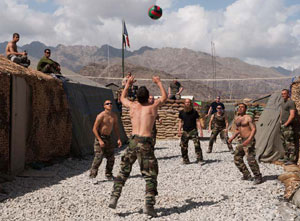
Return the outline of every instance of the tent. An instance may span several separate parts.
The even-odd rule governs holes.
[[[111,100],[113,103],[113,111],[118,114],[120,136],[123,144],[127,141],[127,137],[122,124],[120,116],[113,95],[112,90],[100,84],[90,80],[83,76],[74,74],[72,75],[64,75],[71,80],[64,82],[64,89],[66,93],[68,101],[72,119],[72,135],[71,154],[76,156],[81,157],[85,155],[94,153],[93,146],[95,137],[92,131],[93,126],[97,115],[104,110],[103,106],[104,100]],[[116,143],[116,137],[113,133],[113,139]]]
[[[266,162],[271,162],[275,161],[284,156],[284,151],[281,139],[280,138],[280,110],[282,101],[281,92],[276,92],[270,96],[265,108],[256,124],[257,130],[255,137],[256,141],[256,154],[259,161]]]

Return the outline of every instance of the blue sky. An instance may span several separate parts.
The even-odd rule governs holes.
[[[59,44],[70,45],[84,45],[100,47],[105,44],[109,44],[119,49],[120,45],[121,20],[125,18],[131,45],[130,50],[134,50],[146,45],[155,48],[169,47],[184,48],[210,53],[211,41],[214,41],[217,55],[224,57],[236,57],[250,63],[267,66],[281,66],[289,68],[299,66],[300,54],[300,0],[85,0],[0,0],[0,42],[10,40],[12,33],[17,32],[21,33],[20,46],[37,40],[51,46],[55,46]],[[148,8],[154,4],[160,5],[163,9],[163,16],[158,20],[151,20],[147,14]]]

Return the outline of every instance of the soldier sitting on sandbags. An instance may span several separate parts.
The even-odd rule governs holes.
[[[60,64],[55,61],[54,62],[51,58],[50,60],[51,50],[49,49],[45,49],[44,51],[44,55],[40,60],[37,66],[37,70],[42,72],[46,74],[56,74],[61,75],[61,71]]]
[[[21,36],[17,33],[15,33],[14,32],[12,41],[8,42],[7,46],[6,47],[6,54],[7,58],[15,63],[16,63],[22,66],[28,68],[30,64],[30,60],[27,57],[27,53],[26,51],[22,52],[18,52],[17,47],[17,42],[19,41],[20,37]]]

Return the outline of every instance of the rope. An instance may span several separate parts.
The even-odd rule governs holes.
[[[258,77],[254,78],[231,78],[213,79],[178,79],[176,80],[181,82],[185,81],[201,81],[205,82],[216,81],[244,81],[263,80],[278,80],[287,79],[291,79],[294,77],[290,76],[288,77],[279,77],[261,78]],[[98,77],[92,76],[74,75],[64,75],[67,77],[79,77],[93,79],[98,79],[117,80],[121,80],[124,78],[118,77]],[[152,81],[152,79],[142,78],[136,78],[140,81]],[[175,79],[171,78],[173,79],[161,79],[161,81],[172,81]]]

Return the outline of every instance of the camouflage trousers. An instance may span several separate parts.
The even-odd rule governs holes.
[[[129,141],[129,145],[125,151],[121,158],[121,163],[120,167],[121,167],[118,175],[115,179],[113,189],[111,196],[114,197],[119,198],[121,194],[123,186],[124,186],[126,181],[129,176],[132,169],[132,165],[134,164],[137,158],[139,164],[141,173],[144,178],[146,182],[145,197],[145,205],[155,205],[155,196],[158,194],[157,191],[158,162],[154,154],[154,148],[152,144],[152,137],[141,137],[134,134]]]
[[[298,151],[295,144],[295,137],[294,128],[290,125],[286,127],[283,125],[282,124],[280,128],[281,134],[281,138],[285,152],[285,159],[292,162],[296,162],[297,159]]]
[[[108,136],[100,135],[101,138],[105,144],[106,145],[102,148],[100,148],[100,146],[99,142],[97,138],[95,138],[94,151],[95,156],[92,164],[90,172],[96,176],[98,172],[98,169],[101,164],[104,157],[107,159],[105,175],[109,177],[110,176],[112,176],[112,172],[115,160],[114,153],[114,147],[112,144],[110,136]]]
[[[189,162],[188,151],[188,143],[190,139],[194,142],[195,152],[198,160],[202,161],[203,159],[202,150],[200,144],[200,140],[198,135],[198,131],[195,129],[193,130],[188,132],[184,131],[182,133],[180,145],[181,147],[181,151],[182,157],[184,162]]]
[[[215,142],[218,135],[219,133],[222,140],[225,140],[226,144],[227,144],[228,148],[230,151],[233,150],[232,144],[228,143],[228,134],[226,133],[224,128],[214,128],[212,131],[209,142],[209,150],[211,151],[213,147],[214,142]]]
[[[246,156],[248,163],[249,166],[252,172],[255,177],[260,177],[261,175],[260,171],[259,166],[255,158],[255,139],[251,139],[253,140],[246,146],[242,146],[244,145],[242,143],[247,139],[241,139],[240,142],[240,144],[238,144],[234,153],[234,162],[235,164],[243,175],[245,177],[249,177],[250,175],[250,173],[248,169],[243,160],[243,158],[246,154]]]

